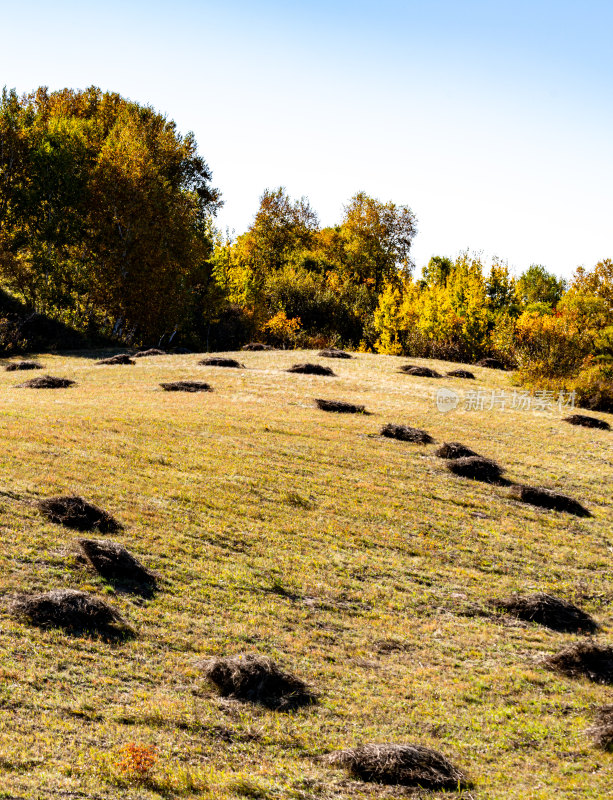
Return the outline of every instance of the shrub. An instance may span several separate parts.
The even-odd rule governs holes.
[[[293,318],[288,318],[284,310],[280,310],[270,319],[264,324],[262,329],[268,339],[276,346],[291,347],[294,343],[301,326],[301,321],[299,317]]]

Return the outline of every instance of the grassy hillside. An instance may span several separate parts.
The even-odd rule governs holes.
[[[399,796],[399,790],[358,782],[319,759],[324,753],[365,742],[419,743],[439,749],[476,782],[463,796],[481,800],[603,798],[612,790],[613,756],[595,748],[586,732],[598,707],[611,702],[612,688],[558,675],[542,666],[542,658],[581,637],[485,613],[487,601],[513,592],[548,591],[578,603],[605,627],[597,640],[613,643],[611,599],[613,432],[571,427],[557,413],[499,410],[438,412],[433,398],[437,388],[513,390],[507,373],[476,368],[477,382],[415,378],[397,373],[398,358],[366,355],[339,362],[299,352],[240,353],[245,371],[197,366],[198,355],[149,357],[132,366],[96,366],[92,357],[40,356],[47,372],[78,381],[66,391],[13,388],[36,373],[0,373],[0,427],[3,444],[0,473],[0,798],[257,798],[342,800]],[[79,564],[72,549],[77,533],[44,520],[32,502],[48,495],[78,493],[116,515],[126,528],[114,536],[161,576],[159,591],[150,599],[121,593]],[[320,704],[287,714],[220,698],[201,673],[204,659],[244,651],[267,653],[321,692]],[[106,598],[138,628],[137,638],[117,643],[29,627],[7,613],[13,594],[59,587],[85,589]],[[587,504],[591,518],[538,510],[508,498],[508,489],[451,476],[430,445],[416,445],[376,436],[386,421],[425,427],[437,441],[460,441],[507,467],[509,480],[555,487]],[[140,784],[122,769],[126,745],[150,747],[156,765]],[[315,396],[364,403],[370,415],[327,414],[312,407]],[[206,394],[164,393],[158,387],[160,380],[208,380],[216,391]],[[337,379],[289,374],[283,369],[308,358],[334,368]],[[440,362],[422,362],[438,369],[452,368]]]

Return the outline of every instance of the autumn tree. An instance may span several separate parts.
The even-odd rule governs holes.
[[[583,267],[579,267],[576,271],[572,279],[571,288],[583,294],[592,295],[601,298],[608,304],[609,308],[613,311],[613,259],[604,259],[598,262],[592,270],[587,270]]]
[[[206,271],[212,248],[211,216],[219,205],[219,193],[211,187],[211,172],[198,154],[194,136],[179,134],[174,123],[151,109],[93,87],[84,91],[63,90],[49,94],[45,88],[19,99],[14,92],[4,92],[0,108],[0,272],[7,286],[21,294],[39,310],[71,310],[73,320],[91,316],[139,339],[157,338],[180,324]]]
[[[412,273],[413,265],[410,256],[410,248],[417,231],[415,215],[408,206],[399,206],[392,202],[384,203],[361,192],[357,192],[345,207],[343,220],[340,227],[340,231],[343,242],[344,268],[350,272],[353,279],[371,288],[374,296],[378,295],[386,280],[396,280],[402,275],[406,277]]]

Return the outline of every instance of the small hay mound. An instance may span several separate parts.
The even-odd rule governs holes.
[[[510,491],[510,497],[519,501],[550,510],[565,512],[578,516],[587,517],[592,514],[579,502],[565,495],[543,487],[537,487],[522,485],[514,485]]]
[[[462,369],[459,369],[448,372],[447,375],[449,377],[453,377],[465,379],[475,379],[475,375],[471,372],[467,370]]]
[[[38,509],[51,521],[79,531],[97,530],[102,533],[108,533],[123,529],[121,524],[106,511],[86,501],[81,496],[60,496],[44,499],[38,502]]]
[[[166,352],[163,350],[155,348],[151,348],[146,350],[140,351],[134,354],[132,358],[142,358],[162,355],[166,355]]]
[[[477,453],[468,447],[458,442],[445,442],[435,451],[435,455],[440,458],[447,459],[454,459],[474,457],[482,458]]]
[[[454,459],[449,459],[446,464],[446,468],[451,472],[459,476],[476,480],[493,483],[500,482],[503,470],[495,461],[478,456],[471,456]]]
[[[47,375],[31,379],[21,384],[19,384],[17,388],[26,388],[49,389],[67,388],[77,383],[74,380]]]
[[[545,593],[538,593],[527,597],[514,596],[505,599],[492,601],[492,605],[521,620],[534,622],[554,630],[561,632],[591,634],[598,630],[599,626],[592,617],[572,603]]]
[[[426,432],[426,431],[408,426],[398,424],[388,423],[380,430],[380,435],[391,438],[414,443],[428,444],[434,441],[431,435]]]
[[[322,365],[309,363],[305,363],[301,364],[295,364],[286,371],[291,373],[326,376],[335,376],[335,374],[331,368]]]
[[[600,708],[597,713],[596,720],[596,724],[587,731],[593,735],[596,744],[604,750],[613,751],[613,706],[609,705]]]
[[[341,359],[351,359],[352,355],[345,351],[339,349],[333,348],[326,349],[322,350],[317,354],[321,357]]]
[[[232,358],[218,357],[208,357],[198,362],[199,365],[206,366],[211,366],[231,368],[244,368],[244,365]]]
[[[122,545],[118,543],[83,538],[78,540],[79,549],[88,564],[92,567],[103,577],[107,579],[132,582],[136,584],[150,585],[155,583],[155,575],[150,571]]]
[[[128,355],[124,354],[119,354],[112,357],[100,360],[96,362],[96,365],[131,365],[135,364],[134,360]]]
[[[399,371],[406,374],[419,377],[438,378],[442,377],[438,372],[433,369],[427,367],[411,365],[403,365]]]
[[[316,702],[316,695],[301,679],[283,670],[270,658],[257,654],[246,653],[224,658],[214,658],[204,665],[206,677],[219,689],[221,696],[233,698],[260,704],[275,710],[289,710]]]
[[[96,632],[104,634],[114,634],[132,632],[131,627],[119,613],[100,598],[84,592],[68,589],[59,589],[44,593],[20,597],[11,604],[10,610],[17,617],[43,628],[57,627],[74,632]]]
[[[328,412],[345,413],[359,413],[363,414],[367,413],[364,405],[358,405],[342,401],[327,400],[318,398],[315,401],[316,406],[320,409]]]
[[[605,430],[610,430],[610,424],[604,420],[586,415],[580,414],[574,414],[562,420],[572,425]]]
[[[440,753],[420,745],[374,744],[367,744],[356,748],[333,753],[328,758],[329,763],[345,767],[353,777],[366,781],[390,785],[416,786],[436,790],[457,789],[469,786],[466,776]]]
[[[490,357],[482,359],[475,364],[478,366],[492,369],[505,370],[507,369],[504,363],[498,359]]]
[[[256,342],[248,343],[241,348],[244,351],[264,351],[273,350],[272,346],[262,343]]]
[[[39,363],[32,361],[24,360],[10,363],[5,367],[5,371],[9,372],[16,371],[34,370],[43,369],[42,365],[38,364]]]
[[[571,645],[546,658],[544,663],[550,668],[571,677],[575,678],[583,676],[596,683],[609,685],[613,684],[613,647],[596,643],[592,641],[582,641]]]
[[[198,392],[209,392],[213,391],[212,387],[207,383],[202,381],[177,381],[173,382],[164,382],[159,385],[166,391]]]

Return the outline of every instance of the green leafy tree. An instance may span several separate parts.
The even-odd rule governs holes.
[[[413,265],[410,256],[411,245],[417,231],[415,214],[406,206],[399,206],[392,202],[384,203],[367,195],[363,192],[358,192],[344,209],[345,213],[340,229],[343,244],[342,251],[342,267],[349,272],[353,280],[367,286],[372,291],[374,298],[378,295],[386,280],[398,280],[401,275],[407,277],[412,273]]]
[[[157,338],[180,324],[192,300],[195,285],[200,283],[212,250],[210,218],[220,204],[218,192],[210,186],[211,173],[197,151],[193,135],[181,136],[173,123],[153,110],[92,87],[84,91],[63,90],[49,94],[45,88],[23,98],[5,90],[0,107],[0,271],[7,286],[21,294],[39,310],[71,313],[74,320],[93,317],[139,339]]]
[[[516,284],[516,294],[518,301],[523,309],[532,304],[541,303],[548,304],[550,308],[554,308],[561,299],[566,289],[566,282],[548,271],[541,265],[530,265],[528,270],[521,275]]]
[[[427,266],[423,270],[423,279],[428,284],[435,284],[440,286],[444,286],[448,277],[454,268],[454,263],[450,258],[439,256],[433,256],[429,261]]]

